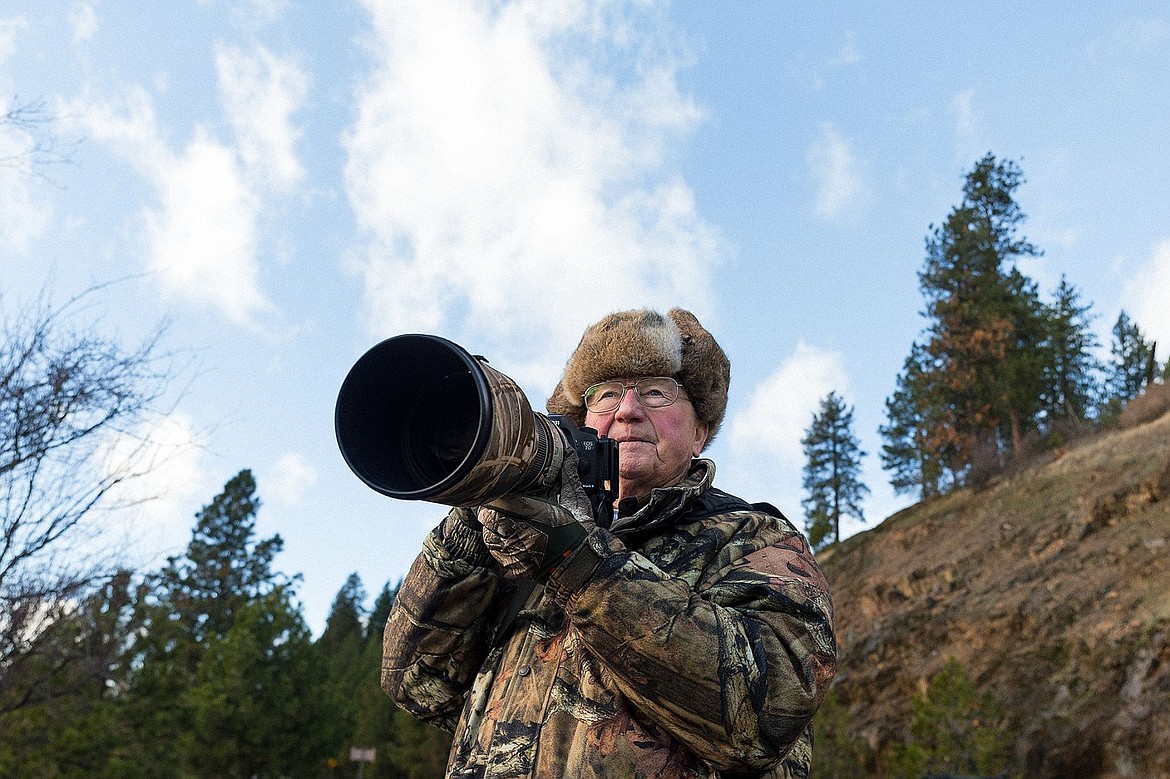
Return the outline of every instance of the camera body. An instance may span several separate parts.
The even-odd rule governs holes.
[[[591,504],[595,520],[602,526],[608,528],[612,521],[618,473],[618,442],[600,435],[591,427],[578,427],[572,419],[564,415],[549,415],[549,419],[558,427],[577,453],[578,461],[578,472],[583,489]]]

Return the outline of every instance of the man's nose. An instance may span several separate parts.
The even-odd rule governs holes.
[[[641,418],[645,416],[645,408],[640,399],[634,387],[628,387],[625,390],[617,408],[614,413],[615,419],[619,419],[624,420],[634,418]]]

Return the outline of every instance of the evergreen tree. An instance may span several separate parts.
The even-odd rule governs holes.
[[[182,557],[171,557],[159,577],[158,587],[165,593],[165,599],[182,619],[182,624],[192,644],[198,646],[211,639],[225,637],[234,623],[235,613],[241,606],[266,594],[285,582],[284,577],[272,571],[272,562],[284,545],[279,535],[255,542],[255,516],[261,505],[251,471],[245,469],[227,482],[222,492],[197,514],[197,523],[186,551]]]
[[[125,673],[125,648],[129,638],[138,629],[133,606],[136,593],[131,572],[122,570],[102,583],[70,613],[57,616],[40,637],[54,645],[55,651],[36,658],[46,666],[35,670],[43,681],[35,700],[0,715],[0,776],[56,776],[60,777],[135,776],[144,762],[125,737],[119,717],[119,698]]]
[[[331,714],[328,730],[329,753],[340,760],[346,757],[351,746],[370,746],[355,739],[358,715],[362,704],[362,687],[368,679],[364,617],[364,603],[366,595],[359,576],[352,572],[336,596],[326,620],[325,628],[315,646],[321,657],[326,670],[327,690],[326,698]],[[380,689],[374,679],[374,689],[380,693]]]
[[[953,481],[948,464],[956,459],[957,448],[941,436],[927,436],[928,431],[947,430],[936,417],[947,410],[936,397],[929,382],[938,374],[930,369],[927,356],[921,345],[914,343],[898,380],[898,385],[893,395],[886,400],[887,422],[878,429],[884,440],[880,456],[883,468],[891,473],[890,482],[897,494],[917,492],[922,500],[941,494]]]
[[[1022,435],[1036,413],[1042,388],[1042,370],[1036,355],[1045,330],[1043,311],[1035,285],[1010,264],[1019,258],[1041,254],[1030,242],[1016,236],[1017,225],[1025,218],[1012,196],[1023,180],[1021,170],[1011,161],[998,161],[990,153],[978,161],[965,180],[963,201],[927,240],[927,258],[919,279],[930,321],[925,348],[943,374],[944,402],[954,410],[949,423],[968,459],[985,443],[1002,437],[1018,449]]]
[[[1048,335],[1043,412],[1050,426],[1064,420],[1082,422],[1092,415],[1100,392],[1098,377],[1102,367],[1094,354],[1100,343],[1090,327],[1089,304],[1081,305],[1079,292],[1062,276],[1048,313]]]
[[[1013,265],[1020,258],[1040,255],[1039,249],[1016,233],[1024,217],[1013,195],[1023,180],[1021,171],[1012,161],[999,161],[990,153],[979,160],[965,178],[962,201],[927,238],[925,264],[919,275],[928,321],[923,342],[916,345],[894,396],[886,402],[891,422],[884,429],[883,464],[894,472],[895,489],[907,490],[916,474],[924,496],[939,488],[981,479],[1021,452],[1024,435],[1037,427],[1045,388],[1048,317],[1035,285]]]
[[[225,636],[210,640],[199,665],[194,684],[187,693],[192,712],[193,732],[190,765],[197,776],[235,776],[242,777],[317,776],[324,766],[326,727],[332,720],[332,712],[321,705],[326,681],[320,657],[312,646],[309,631],[285,584],[241,604]]]
[[[1111,397],[1123,403],[1137,396],[1148,381],[1156,375],[1156,357],[1154,344],[1148,341],[1137,323],[1132,321],[1126,312],[1122,309],[1112,331],[1111,356],[1107,386]]]
[[[311,683],[319,663],[304,660],[312,646],[297,609],[292,604],[292,580],[273,570],[272,562],[282,545],[279,535],[256,541],[254,520],[260,504],[251,472],[243,469],[199,514],[185,555],[173,557],[152,580],[144,608],[144,628],[136,636],[124,710],[128,734],[136,740],[147,764],[164,775],[215,774],[252,747],[265,751],[254,758],[290,772],[288,753],[315,742],[317,724],[298,733],[295,747],[266,741],[264,731],[276,726],[269,714],[283,715],[292,728],[316,711],[317,690]],[[298,711],[291,713],[289,695],[296,694]],[[204,740],[207,731],[215,734],[214,744]],[[249,768],[268,770],[249,762]]]
[[[801,443],[806,457],[803,484],[807,497],[801,502],[808,518],[807,527],[810,543],[815,548],[824,548],[831,534],[836,544],[840,542],[841,517],[850,516],[864,522],[864,517],[860,504],[863,496],[870,491],[860,480],[860,460],[866,454],[860,449],[859,441],[852,431],[853,409],[847,408],[843,400],[833,391],[823,399]]]
[[[381,688],[380,679],[383,629],[398,589],[387,583],[375,600],[373,610],[367,623],[363,659],[364,674],[352,694],[359,704],[351,744],[376,748],[376,760],[365,772],[367,779],[440,779],[444,774],[451,746],[451,735],[439,728],[422,723],[394,704]]]

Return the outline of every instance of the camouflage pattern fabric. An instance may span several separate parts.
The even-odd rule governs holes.
[[[655,490],[636,514],[615,521],[612,530],[594,529],[587,541],[600,561],[578,590],[560,591],[555,580],[535,590],[506,638],[493,636],[517,584],[503,577],[466,522],[446,520],[431,533],[400,590],[385,630],[382,685],[411,714],[455,733],[447,776],[499,779],[521,777],[596,779],[603,777],[807,777],[812,755],[810,722],[835,671],[835,644],[828,588],[804,539],[790,523],[711,488],[715,465],[699,459],[687,480],[677,487]],[[722,496],[715,514],[702,511],[702,496]]]

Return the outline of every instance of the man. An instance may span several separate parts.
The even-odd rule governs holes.
[[[715,464],[698,456],[716,435],[725,414],[730,368],[725,353],[691,313],[675,308],[666,316],[650,310],[613,313],[587,329],[547,407],[620,442],[617,517],[595,523],[579,485],[570,446],[557,502],[512,496],[484,509],[455,508],[430,535],[399,591],[385,631],[382,683],[388,694],[413,715],[454,733],[448,777],[807,777],[811,756],[811,720],[835,671],[835,646],[828,588],[804,539],[776,510],[762,510],[713,487]],[[569,526],[577,540],[548,571],[549,526]],[[524,579],[540,581],[515,620],[504,617]]]

